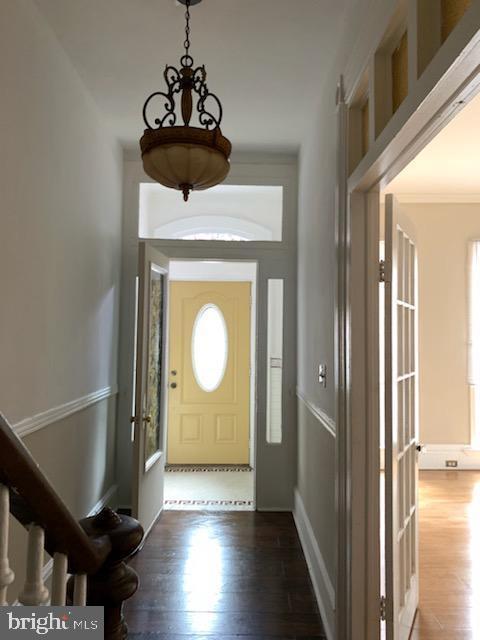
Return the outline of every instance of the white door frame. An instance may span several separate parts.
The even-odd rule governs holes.
[[[251,261],[222,260],[217,262],[224,264],[229,263],[238,264],[243,262],[246,264],[254,267],[254,274],[247,280],[243,274],[237,277],[236,275],[221,276],[215,273],[208,275],[201,273],[194,277],[170,278],[168,283],[182,281],[199,281],[214,282],[220,280],[224,281],[241,282],[248,281],[251,285],[250,312],[250,362],[249,385],[250,392],[249,405],[249,463],[253,470],[255,478],[255,452],[256,430],[256,398],[257,360],[257,344],[258,340],[257,329],[257,321],[258,289],[257,285],[258,275],[258,261]],[[205,260],[193,259],[195,260],[172,260],[172,262],[195,263],[209,262]],[[166,432],[168,438],[169,424],[167,418]],[[166,462],[168,465],[168,458]]]
[[[378,547],[379,515],[378,487],[379,483],[379,369],[378,365],[379,193],[463,107],[480,89],[480,7],[473,6],[474,20],[462,25],[452,34],[410,91],[408,96],[351,175],[346,179],[346,152],[348,127],[359,126],[353,120],[347,124],[346,107],[342,107],[343,90],[341,82],[337,97],[339,116],[339,142],[340,155],[337,191],[337,266],[338,278],[336,355],[337,359],[337,400],[338,422],[337,447],[337,497],[338,511],[337,640],[374,640],[379,637],[380,616],[379,569]],[[353,100],[356,89],[355,83],[346,94],[346,106]]]
[[[297,320],[296,313],[297,281],[297,156],[248,154],[234,158],[226,184],[243,185],[281,185],[283,189],[283,236],[280,242],[253,241],[246,242],[200,241],[145,239],[154,247],[173,260],[225,260],[257,262],[257,330],[256,457],[256,506],[258,510],[293,511],[297,459],[296,400],[297,362],[296,351]],[[131,446],[129,421],[131,402],[134,320],[135,275],[137,271],[139,192],[140,183],[153,181],[144,174],[139,154],[125,156],[124,167],[122,276],[120,337],[119,392],[117,427],[117,467],[121,469],[119,493],[122,505],[128,506],[130,491]],[[284,305],[285,314],[284,335],[283,405],[284,417],[283,444],[269,444],[266,440],[266,376],[267,356],[266,349],[268,282],[270,278],[285,279]]]

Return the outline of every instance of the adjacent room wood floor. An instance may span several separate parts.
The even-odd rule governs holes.
[[[126,616],[132,640],[317,640],[325,638],[307,568],[291,514],[281,513],[230,512],[226,513],[165,511],[152,531],[142,551],[133,559],[132,564],[140,575],[141,587],[126,607]]]
[[[411,640],[480,640],[480,471],[421,471],[420,479],[420,608]]]

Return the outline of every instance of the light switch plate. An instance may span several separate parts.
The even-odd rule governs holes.
[[[326,388],[327,384],[327,365],[325,364],[321,364],[319,365],[318,374],[318,380],[321,385],[325,388]]]

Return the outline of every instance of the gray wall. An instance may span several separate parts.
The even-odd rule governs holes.
[[[298,466],[297,497],[302,503],[311,528],[312,544],[316,546],[328,577],[323,580],[334,587],[336,582],[336,555],[337,519],[335,501],[336,480],[335,471],[335,447],[336,394],[334,377],[335,363],[335,311],[336,269],[335,214],[337,155],[336,86],[341,74],[346,76],[347,90],[361,72],[374,36],[383,30],[382,23],[394,6],[393,0],[358,0],[350,4],[337,39],[339,49],[331,55],[331,68],[326,81],[319,88],[318,106],[315,119],[311,123],[300,153],[299,193],[298,300],[298,390],[300,396],[298,414]],[[326,364],[328,372],[327,388],[323,388],[318,382],[318,364]],[[327,618],[333,621],[334,611],[325,601]]]
[[[62,408],[69,406],[77,411],[28,435],[24,441],[76,517],[85,516],[114,483],[116,381],[119,297],[122,163],[121,150],[107,132],[104,121],[59,44],[31,0],[2,0],[0,7],[0,75],[2,90],[2,148],[0,156],[0,301],[0,410],[14,424],[37,421],[43,415],[68,415]],[[15,529],[12,536],[15,547],[9,555],[14,569],[22,580],[24,572],[19,547],[24,536]],[[102,400],[85,408],[84,399],[101,390],[108,390]]]
[[[24,442],[61,497],[69,507],[75,517],[80,518],[86,515],[94,506],[115,484],[115,439],[116,397],[111,397],[75,413],[56,423],[25,437]]]
[[[317,546],[328,576],[323,582],[335,585],[336,550],[335,467],[335,437],[325,426],[325,420],[335,423],[334,345],[335,293],[335,208],[336,150],[335,85],[332,81],[324,91],[321,108],[322,118],[313,126],[311,138],[302,146],[300,157],[299,193],[298,310],[298,452],[297,501],[301,500],[313,539],[310,543]],[[318,368],[321,363],[327,365],[327,385],[324,389],[318,382]],[[326,600],[323,615],[329,626],[333,626],[333,611]]]
[[[122,162],[120,149],[110,136],[104,121],[63,51],[31,0],[3,0],[0,4],[0,76],[2,84],[2,148],[0,156],[1,229],[0,238],[0,260],[2,309],[0,331],[0,407],[10,421],[15,422],[59,406],[116,383],[120,254]]]

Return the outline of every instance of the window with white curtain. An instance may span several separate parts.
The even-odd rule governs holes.
[[[471,444],[473,448],[480,449],[480,239],[469,242],[468,253],[469,300],[468,307],[468,382],[470,389],[471,423]]]

